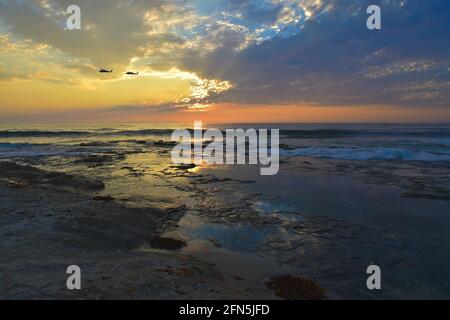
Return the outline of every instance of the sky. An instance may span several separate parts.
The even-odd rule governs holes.
[[[197,120],[210,122],[450,122],[450,1],[444,0],[116,0],[0,0],[0,122],[12,123],[47,122],[185,122]],[[367,7],[376,3],[381,9],[381,30],[370,30],[366,27]],[[77,4],[81,10],[81,30],[66,30],[67,8]],[[98,73],[100,68],[113,69],[113,73]],[[139,71],[139,75],[125,75],[127,71]]]

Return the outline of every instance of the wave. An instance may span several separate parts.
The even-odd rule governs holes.
[[[0,143],[0,149],[13,148],[17,148],[29,146],[31,145],[27,143]]]
[[[450,154],[446,153],[436,153],[427,151],[411,150],[400,148],[359,148],[325,147],[307,147],[291,150],[281,150],[281,156],[300,156],[322,158],[353,160],[394,160],[417,161],[450,161]]]
[[[0,137],[4,138],[19,137],[44,137],[67,136],[78,136],[87,135],[91,134],[91,132],[83,131],[45,131],[35,130],[25,131],[7,130],[5,131],[0,131]]]
[[[115,131],[117,130],[106,128],[96,130],[92,131],[56,131],[34,130],[26,130],[22,131],[18,130],[12,130],[0,131],[0,138],[6,138],[29,137],[59,137],[70,136],[74,137],[85,136],[93,136],[97,135],[106,136],[111,135],[115,136],[120,135],[128,136],[141,135],[156,135],[160,136],[165,135],[171,135],[173,131],[172,129],[153,129],[131,130]]]
[[[281,130],[279,135],[289,138],[330,138],[347,137],[356,135],[361,134],[357,131],[351,130],[340,130],[328,129],[306,130],[297,130]]]
[[[387,129],[363,129],[359,128],[341,129],[282,129],[280,131],[281,136],[288,138],[323,139],[334,138],[344,138],[372,136],[387,137],[413,137],[436,138],[446,139],[450,138],[450,130],[446,128],[408,129],[404,128],[400,130],[398,129],[391,130]],[[101,127],[103,128],[85,130],[81,129],[67,130],[38,130],[34,129],[28,130],[23,130],[17,129],[0,131],[0,138],[35,137],[55,137],[106,136],[116,136],[120,135],[127,136],[170,136],[174,130],[173,128],[143,129],[116,129],[108,127]],[[192,133],[193,129],[185,128]],[[226,132],[223,128],[221,132]]]
[[[361,137],[373,136],[376,137],[421,137],[450,138],[450,131],[446,129],[412,130],[402,130],[404,131],[396,130],[391,131],[383,130],[369,130],[347,129],[326,129],[304,130],[291,129],[293,130],[281,130],[280,135],[287,138],[323,139],[334,138]]]
[[[156,135],[161,136],[166,135],[170,136],[175,129],[144,129],[140,130],[130,130],[118,131],[110,133],[110,134],[117,135],[124,135],[128,136],[139,135]]]
[[[50,144],[40,144],[18,143],[0,143],[0,159],[15,158],[32,158],[37,157],[60,156],[74,156],[83,155],[87,153],[79,150],[71,150],[64,147]]]

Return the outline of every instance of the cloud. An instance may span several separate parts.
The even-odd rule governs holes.
[[[65,20],[64,9],[74,1],[11,1],[0,3],[0,11],[3,19],[12,34],[27,39],[31,39],[35,42],[46,44],[76,58],[89,58],[95,65],[111,64],[126,65],[128,59],[139,52],[139,47],[145,40],[143,25],[139,14],[145,6],[130,6],[126,16],[120,6],[121,1],[109,1],[100,0],[96,1],[77,1],[83,9],[82,16],[86,30],[69,32],[64,30]]]
[[[11,53],[34,57],[26,63],[29,67],[1,73],[2,79],[37,78],[48,81],[61,81],[70,74],[72,85],[85,84],[96,79],[96,69],[102,67],[113,68],[118,71],[107,79],[122,80],[121,72],[128,69],[139,70],[153,77],[159,73],[162,79],[173,70],[193,76],[190,96],[173,98],[173,106],[185,101],[186,107],[223,103],[259,104],[348,105],[450,105],[450,43],[449,3],[441,0],[384,0],[376,1],[382,7],[382,31],[371,31],[366,28],[366,7],[374,1],[362,0],[159,0],[63,0],[59,1],[49,0],[12,1],[0,0],[0,30],[5,30],[0,36],[0,57],[4,62]],[[65,31],[65,7],[77,3],[82,9],[82,31]],[[54,71],[42,70],[52,64]]]
[[[88,58],[97,64],[125,64],[134,57],[148,57],[161,55],[169,58],[173,55],[175,61],[179,55],[212,51],[222,47],[244,48],[255,42],[269,39],[284,32],[287,26],[299,24],[313,8],[320,8],[322,1],[266,0],[245,0],[213,1],[195,0],[188,2],[181,0],[80,0],[76,1],[68,0],[55,1],[51,0],[10,1],[0,0],[0,15],[4,23],[12,34],[41,43],[46,44],[78,58]],[[66,17],[64,10],[75,2],[82,9],[82,32],[68,32],[64,30]]]
[[[336,1],[328,1],[330,6],[308,19],[297,34],[290,37],[277,36],[260,44],[255,44],[238,53],[223,48],[212,53],[204,59],[185,59],[185,67],[204,72],[206,77],[216,77],[225,79],[235,84],[234,89],[225,93],[220,99],[238,103],[297,103],[323,105],[350,104],[361,105],[370,104],[417,105],[450,105],[448,82],[450,78],[449,68],[450,64],[450,22],[448,18],[450,4],[438,0],[424,1],[415,0],[403,1],[380,1],[382,12],[382,31],[371,31],[367,29],[365,23],[368,16],[365,11],[370,1]],[[414,94],[406,93],[421,85],[421,93]]]

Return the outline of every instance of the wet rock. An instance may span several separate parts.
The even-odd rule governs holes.
[[[73,210],[71,214],[64,219],[60,219],[54,223],[51,233],[47,234],[49,241],[60,244],[67,249],[69,248],[83,251],[113,252],[117,253],[130,251],[146,243],[149,235],[153,235],[158,223],[157,221],[165,212],[152,208],[126,208],[114,202],[108,204],[108,209],[102,208],[93,203],[89,203],[82,200],[80,210]],[[102,212],[108,213],[102,216]]]
[[[23,188],[27,186],[28,184],[26,182],[18,180],[12,179],[8,179],[7,181],[7,185],[12,188]]]
[[[186,242],[181,240],[170,238],[157,236],[153,236],[149,241],[149,243],[153,249],[154,248],[168,250],[175,250],[180,249],[186,246]]]
[[[91,155],[85,156],[73,162],[77,163],[97,164],[96,165],[102,164],[116,160],[120,159],[124,159],[124,156],[120,155],[104,154],[100,154],[102,155]]]
[[[65,187],[76,189],[82,189],[92,191],[103,189],[104,185],[102,181],[87,178],[79,176],[75,176],[62,173],[50,172],[43,177],[41,181],[46,184],[54,186]]]
[[[266,286],[270,289],[274,291],[277,296],[285,299],[292,300],[317,300],[324,299],[326,290],[317,285],[313,280],[303,277],[294,276],[288,275],[283,276],[277,276],[272,278],[266,282]]]
[[[253,180],[237,180],[242,184],[253,184],[257,182]]]
[[[96,142],[88,142],[80,143],[79,146],[84,147],[99,147],[108,146],[115,143],[113,141],[107,142],[102,142],[98,141]]]
[[[176,168],[182,170],[187,170],[192,169],[197,167],[197,165],[193,164],[182,164],[174,166],[171,167]]]
[[[279,146],[280,149],[287,150],[293,150],[295,149],[291,147],[287,144],[281,143]]]
[[[220,243],[217,239],[213,238],[207,238],[207,240],[209,240],[215,247],[220,248],[222,247]]]
[[[96,201],[101,201],[110,202],[115,200],[115,198],[111,196],[99,196],[101,195],[93,197],[93,200]]]
[[[420,198],[424,199],[435,200],[450,201],[450,194],[434,194],[430,193],[412,192],[405,192],[400,195],[404,198]]]
[[[165,147],[173,147],[177,145],[177,142],[173,141],[166,141],[160,140],[153,143],[154,146]]]
[[[76,176],[60,172],[50,172],[40,169],[34,167],[21,165],[11,162],[0,162],[0,178],[8,179],[9,180],[19,182],[21,183],[13,183],[18,187],[22,187],[26,185],[31,186],[43,186],[44,188],[49,186],[56,187],[63,189],[76,189],[92,191],[103,189],[105,184],[101,181],[80,176]]]

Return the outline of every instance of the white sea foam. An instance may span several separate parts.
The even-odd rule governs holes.
[[[0,159],[17,158],[47,157],[50,156],[69,155],[73,156],[82,154],[84,153],[78,152],[74,152],[65,148],[60,146],[56,146],[48,144],[39,144],[17,143],[0,143]]]
[[[323,158],[354,160],[396,160],[419,161],[450,161],[450,153],[437,153],[426,151],[414,150],[410,150],[402,148],[368,148],[320,147],[306,147],[304,148],[300,148],[293,150],[285,150],[281,151],[281,156],[301,156]]]

